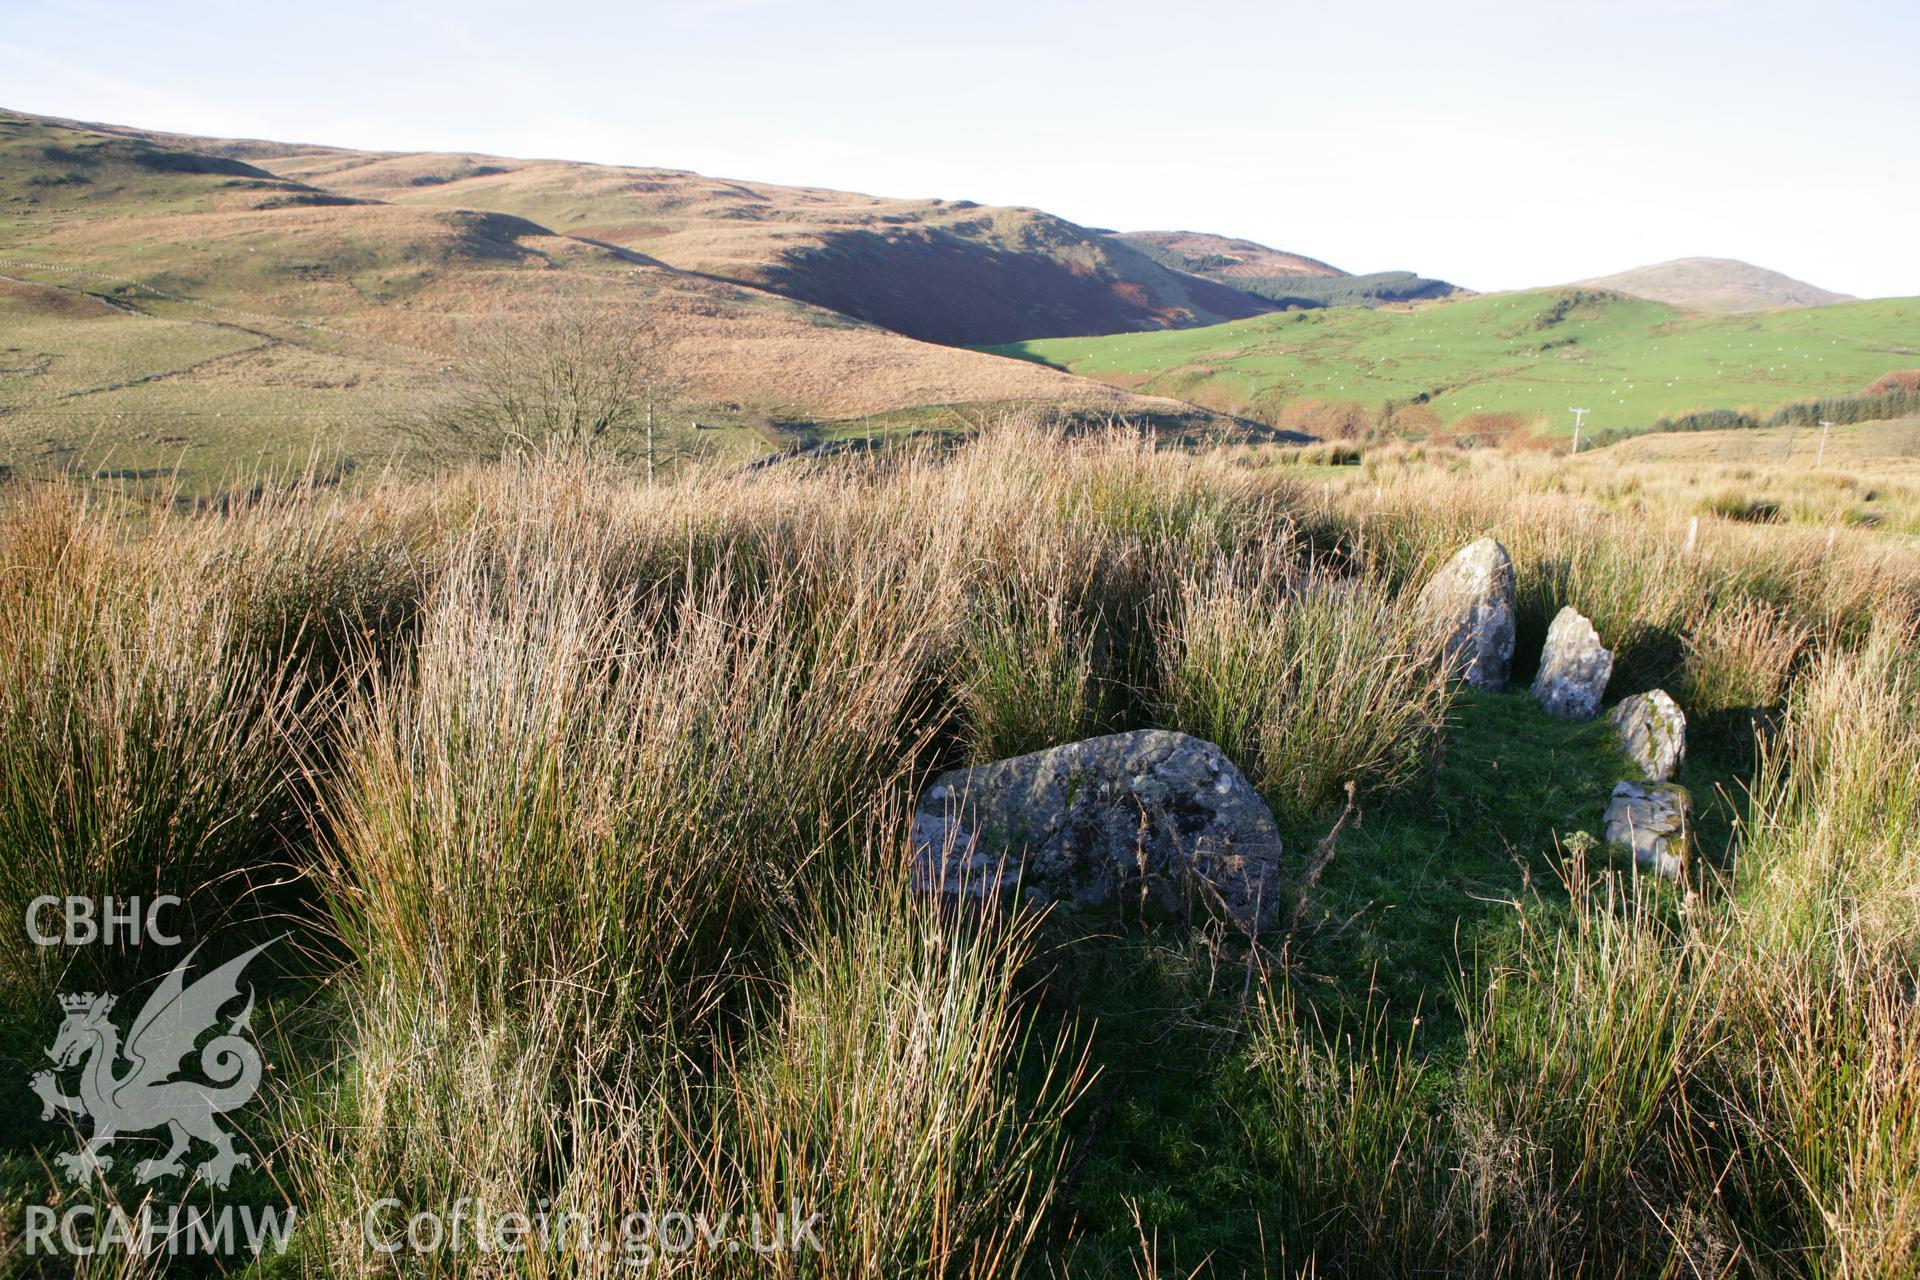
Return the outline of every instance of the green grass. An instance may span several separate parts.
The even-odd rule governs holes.
[[[21,292],[0,291],[0,322],[8,336],[0,351],[0,404],[12,405],[28,401],[54,405],[59,399],[127,383],[129,368],[170,373],[182,371],[208,360],[259,347],[262,341],[244,334],[178,320],[137,317],[91,300],[77,300],[55,315],[29,301]]]
[[[1345,1063],[1363,1061],[1350,1040],[1409,1049],[1425,1095],[1443,1095],[1466,1084],[1466,1027],[1456,992],[1475,989],[1486,958],[1505,954],[1524,919],[1568,905],[1561,875],[1563,841],[1577,832],[1597,833],[1611,786],[1628,772],[1604,721],[1569,722],[1546,715],[1523,688],[1500,694],[1460,692],[1437,769],[1428,781],[1363,810],[1362,821],[1345,829],[1300,934],[1292,938],[1280,991],[1309,1044]],[[1299,1210],[1303,1184],[1288,1128],[1268,1114],[1267,1045],[1248,1029],[1242,979],[1173,929],[1064,941],[1047,992],[1056,1017],[1092,1022],[1093,1061],[1101,1069],[1089,1099],[1094,1115],[1067,1206],[1087,1232],[1076,1263],[1086,1275],[1129,1275],[1138,1235],[1132,1212],[1161,1240],[1162,1274],[1238,1276],[1277,1262],[1282,1240],[1315,1233]],[[1709,750],[1695,753],[1680,775],[1702,805],[1701,844],[1718,860],[1731,841],[1731,809],[1715,795],[1735,789],[1739,760]],[[1293,879],[1330,823],[1325,819],[1292,823],[1286,832]]]
[[[1148,392],[1192,399],[1219,409],[1275,415],[1288,400],[1350,401],[1375,411],[1386,401],[1423,403],[1445,424],[1479,413],[1516,415],[1549,435],[1570,435],[1572,406],[1591,408],[1588,431],[1643,431],[1662,415],[1709,407],[1770,407],[1795,398],[1859,391],[1890,371],[1920,366],[1920,299],[1879,300],[1748,316],[1690,316],[1663,304],[1583,291],[1546,290],[1486,296],[1391,311],[1350,309],[1286,312],[1197,329],[1034,341],[988,349]]]

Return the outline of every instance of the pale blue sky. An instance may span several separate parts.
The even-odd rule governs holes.
[[[1623,2],[1163,3],[798,3],[791,0],[668,0],[664,3],[300,3],[0,0],[0,106],[156,128],[396,149],[453,149],[689,168],[722,176],[1035,206],[1087,223],[1124,229],[1187,228],[1245,236],[1360,271],[1407,267],[1483,289],[1557,282],[1683,255],[1735,256],[1860,295],[1920,294],[1920,75],[1920,6],[1909,0]]]

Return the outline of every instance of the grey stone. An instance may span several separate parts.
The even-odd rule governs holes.
[[[1497,691],[1505,689],[1515,644],[1515,581],[1511,558],[1502,544],[1491,538],[1483,538],[1461,549],[1427,582],[1418,599],[1418,609],[1445,630],[1445,658],[1456,676],[1477,687]]]
[[[1671,783],[1642,785],[1624,780],[1616,785],[1604,819],[1606,842],[1631,849],[1637,865],[1670,879],[1680,879],[1690,855],[1692,805],[1689,793],[1682,787]]]
[[[1627,697],[1612,710],[1609,718],[1622,749],[1639,766],[1643,780],[1663,783],[1671,778],[1685,757],[1687,719],[1673,698],[1662,689]]]
[[[1029,901],[1095,906],[1121,895],[1145,896],[1169,912],[1225,913],[1246,928],[1266,927],[1279,905],[1275,869],[1282,845],[1272,813],[1238,768],[1212,743],[1170,731],[1145,730],[1093,738],[940,776],[921,799],[913,821],[914,881],[922,891],[981,896],[1011,891],[1017,883]]]
[[[1532,692],[1549,713],[1568,719],[1591,720],[1598,714],[1613,665],[1613,653],[1602,646],[1597,632],[1586,617],[1569,606],[1561,609],[1550,626]]]

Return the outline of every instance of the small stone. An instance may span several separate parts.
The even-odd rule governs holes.
[[[1030,901],[1096,906],[1122,895],[1138,900],[1142,890],[1168,912],[1221,912],[1250,930],[1267,926],[1280,905],[1275,873],[1282,842],[1271,812],[1247,779],[1216,745],[1174,731],[1145,730],[1098,737],[942,775],[924,795],[913,819],[914,883],[922,891],[979,897],[1020,889]]]
[[[1687,719],[1673,698],[1663,690],[1656,689],[1623,700],[1610,714],[1609,718],[1623,751],[1638,765],[1645,781],[1663,782],[1671,779],[1685,756]]]
[[[1613,654],[1601,645],[1597,631],[1585,616],[1569,606],[1561,609],[1550,626],[1532,692],[1549,713],[1567,719],[1590,720],[1598,714],[1613,665]]]
[[[1604,818],[1607,843],[1631,849],[1637,865],[1669,879],[1680,879],[1690,856],[1692,804],[1690,796],[1684,787],[1669,783],[1645,785],[1624,781],[1617,784]]]
[[[1482,538],[1461,549],[1430,579],[1419,595],[1417,607],[1445,631],[1444,651],[1452,674],[1474,686],[1496,692],[1505,689],[1515,644],[1515,581],[1511,557],[1504,546],[1492,538]]]

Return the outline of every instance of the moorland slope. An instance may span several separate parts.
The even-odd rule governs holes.
[[[950,403],[1059,401],[1104,412],[1171,410],[1066,374],[918,340],[767,289],[678,267],[595,234],[606,226],[556,228],[515,212],[445,203],[390,201],[359,183],[331,187],[299,149],[261,143],[195,151],[176,138],[88,128],[0,112],[0,463],[23,471],[73,465],[140,474],[181,467],[202,475],[302,457],[322,437],[362,456],[390,449],[394,425],[443,389],[465,325],[483,318],[541,308],[559,300],[639,307],[660,331],[704,416],[727,429],[702,435],[703,445],[757,452],[769,446],[746,423],[835,420]]]
[[[1229,284],[1170,268],[1129,243],[1038,210],[980,205],[968,200],[908,199],[711,177],[683,170],[457,153],[388,153],[243,140],[202,139],[127,131],[129,135],[250,162],[275,174],[344,194],[412,207],[481,209],[518,215],[566,235],[632,250],[679,269],[762,288],[930,342],[973,346],[1038,337],[1208,324],[1262,313],[1272,304]]]

